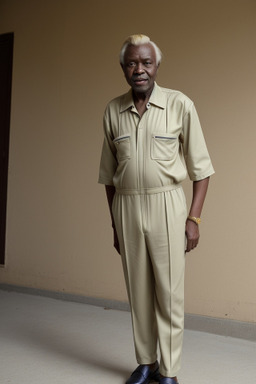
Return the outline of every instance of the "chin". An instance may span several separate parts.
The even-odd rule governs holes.
[[[139,87],[141,86],[136,86],[132,88],[134,89],[133,90],[137,93],[146,93],[151,90],[151,88],[144,86]]]

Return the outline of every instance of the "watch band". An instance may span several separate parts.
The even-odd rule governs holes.
[[[188,218],[187,219],[192,221],[196,223],[198,226],[201,222],[201,218],[199,218],[192,216],[188,216]]]

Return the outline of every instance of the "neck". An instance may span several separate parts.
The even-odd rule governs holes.
[[[155,84],[156,83],[154,83],[151,88],[150,88],[144,92],[137,92],[137,91],[133,89],[132,91],[134,102],[143,103],[143,102],[147,103],[149,100],[154,88]]]
[[[138,93],[134,91],[133,92],[133,98],[135,103],[147,103],[151,95],[152,91],[151,89],[150,91],[143,93]]]
[[[149,100],[150,96],[150,93],[149,95],[143,94],[135,95],[137,94],[133,93],[133,97],[136,108],[140,116],[142,116],[146,110],[147,108],[146,106]]]

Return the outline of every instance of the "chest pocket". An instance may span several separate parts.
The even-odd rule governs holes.
[[[151,140],[151,157],[153,160],[157,160],[168,161],[172,160],[178,148],[178,139],[176,135],[169,134],[163,133],[164,134],[159,133],[157,134],[153,134]]]
[[[131,136],[126,134],[118,137],[113,140],[114,145],[115,145],[117,152],[117,157],[118,161],[121,161],[126,159],[130,159],[131,155],[131,150],[130,137]]]

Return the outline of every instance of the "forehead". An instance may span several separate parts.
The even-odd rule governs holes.
[[[154,47],[149,43],[148,44],[136,45],[138,46],[133,45],[129,45],[126,50],[124,57],[124,61],[131,61],[145,59],[150,59],[156,61],[156,56]]]

